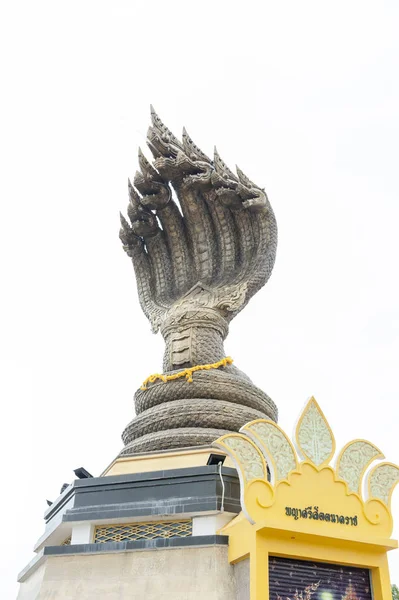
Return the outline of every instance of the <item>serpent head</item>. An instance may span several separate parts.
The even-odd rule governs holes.
[[[122,214],[120,212],[120,217],[121,227],[119,233],[119,237],[122,243],[123,248],[129,257],[133,258],[134,249],[139,247],[142,242],[141,239],[133,232],[132,228]]]
[[[159,229],[155,215],[140,204],[140,199],[129,180],[128,184],[129,194],[129,203],[127,211],[130,220],[132,224],[132,229],[136,236],[143,237],[150,237],[155,235],[158,233]]]
[[[151,105],[151,118],[152,124],[149,128],[147,134],[147,142],[152,152],[156,158],[158,157],[175,158],[179,150],[183,150],[183,145],[164,124],[160,119]]]
[[[145,157],[141,150],[139,148],[139,163],[141,171],[136,171],[134,179],[134,184],[137,189],[142,195],[140,202],[146,208],[152,210],[162,210],[169,202],[171,198],[171,191],[168,184],[154,168]]]
[[[243,208],[254,210],[268,209],[269,204],[265,191],[261,189],[248,179],[246,175],[237,167],[237,171],[238,177],[230,171],[220,158],[215,150],[215,170],[212,175],[212,183],[216,190],[216,195],[223,205],[233,210],[239,210]]]

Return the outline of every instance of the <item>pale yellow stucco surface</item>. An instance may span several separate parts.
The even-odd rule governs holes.
[[[42,564],[20,587],[18,595],[17,600],[35,600],[39,598],[40,590],[45,572],[46,564]]]
[[[207,449],[200,449],[176,451],[159,453],[147,453],[143,455],[123,457],[119,457],[108,466],[102,474],[102,476],[106,476],[157,471],[184,468],[189,468],[206,465],[210,455],[216,451],[211,448]],[[226,467],[233,467],[233,461],[227,456],[223,464]],[[225,454],[220,452],[219,450],[217,454]]]
[[[95,555],[79,555],[48,558],[45,564],[41,567],[44,571],[40,587],[31,583],[36,573],[27,581],[22,584],[18,600],[97,600],[103,598],[109,600],[233,600],[236,594],[233,567],[229,564],[227,556],[227,547],[211,547],[175,549]]]

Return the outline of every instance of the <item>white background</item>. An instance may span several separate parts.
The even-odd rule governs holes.
[[[279,249],[272,279],[233,323],[225,349],[235,361],[279,406],[281,425],[289,431],[308,396],[315,395],[335,431],[338,447],[355,437],[368,438],[382,449],[388,460],[399,462],[398,423],[399,288],[398,281],[399,4],[395,1],[194,2],[10,1],[3,4],[0,27],[1,61],[1,301],[0,365],[1,431],[1,598],[15,598],[17,574],[32,557],[32,546],[42,532],[46,498],[55,499],[62,484],[73,480],[73,469],[82,465],[97,476],[121,449],[120,433],[133,415],[132,394],[146,376],[161,368],[162,339],[153,335],[138,305],[132,267],[118,241],[118,211],[127,205],[127,177],[135,175],[137,145],[143,146],[151,101],[167,125],[179,136],[183,124],[203,151],[211,154],[214,143],[231,168],[237,162],[250,178],[266,188],[279,224]],[[391,560],[393,581],[399,582],[399,552]],[[399,512],[399,493],[395,494],[394,511]]]

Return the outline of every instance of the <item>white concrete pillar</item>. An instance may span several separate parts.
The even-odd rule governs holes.
[[[193,517],[193,529],[192,534],[193,536],[214,535],[225,525],[235,517],[236,513],[224,512],[212,515]]]
[[[89,522],[84,522],[80,523],[74,523],[72,527],[71,545],[80,544],[86,544],[93,543],[94,531],[94,525]]]

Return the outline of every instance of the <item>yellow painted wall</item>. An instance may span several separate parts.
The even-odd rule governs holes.
[[[387,552],[398,547],[397,541],[390,538],[393,527],[390,500],[393,490],[399,479],[399,467],[391,463],[379,463],[366,475],[367,468],[373,461],[384,458],[380,450],[366,440],[356,439],[345,445],[340,452],[335,463],[331,465],[336,448],[333,432],[315,399],[311,398],[305,407],[297,424],[294,445],[279,426],[269,420],[259,419],[245,425],[239,432],[223,436],[213,445],[226,451],[232,459],[240,475],[242,507],[244,512],[221,529],[220,533],[229,536],[229,560],[233,565],[249,558],[250,582],[250,600],[269,600],[268,563],[271,556],[367,568],[372,571],[373,600],[392,600],[387,559]],[[365,476],[368,493],[362,497],[361,492]],[[272,475],[269,482],[266,470],[266,462]]]

